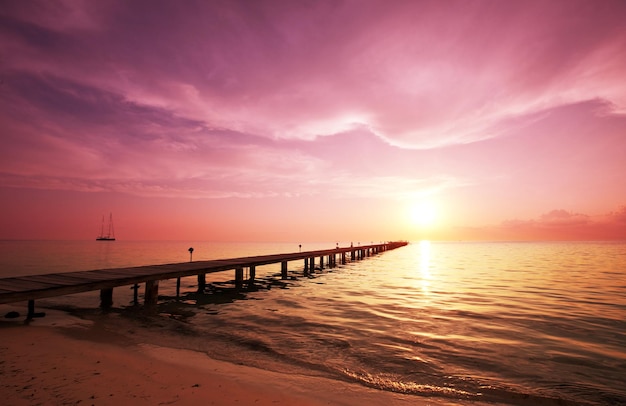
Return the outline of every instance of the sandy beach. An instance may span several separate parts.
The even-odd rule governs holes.
[[[354,384],[317,377],[278,373],[212,359],[200,352],[153,344],[144,338],[151,334],[144,329],[141,334],[129,334],[119,323],[127,323],[114,314],[93,314],[89,320],[76,318],[59,311],[46,309],[48,315],[27,324],[21,319],[8,320],[4,317],[0,323],[0,386],[4,404],[19,405],[53,404],[60,405],[110,405],[114,404],[155,405],[175,404],[180,405],[358,405],[436,405],[459,404],[440,399],[423,398],[381,391]],[[0,305],[3,317],[9,307]]]

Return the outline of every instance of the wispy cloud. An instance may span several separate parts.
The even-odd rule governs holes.
[[[626,206],[621,206],[615,211],[598,215],[594,215],[572,212],[562,209],[556,209],[543,214],[537,218],[524,220],[516,219],[507,220],[496,226],[464,228],[462,234],[465,238],[476,239],[521,240],[621,240],[626,239]]]
[[[318,1],[311,3],[264,1],[114,1],[98,2],[67,0],[51,3],[46,1],[8,2],[0,13],[0,186],[87,191],[113,191],[145,196],[204,198],[304,196],[326,193],[333,196],[365,198],[382,195],[399,200],[435,194],[480,210],[487,195],[502,208],[498,215],[513,217],[504,208],[535,210],[562,206],[561,201],[581,205],[591,192],[604,208],[626,199],[618,184],[626,165],[623,153],[626,103],[626,31],[623,27],[626,5],[621,1],[434,2],[398,1],[391,7],[383,1]]]

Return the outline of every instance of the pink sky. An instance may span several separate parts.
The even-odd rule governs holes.
[[[626,239],[626,3],[622,1],[317,1],[313,2],[273,1],[3,1],[0,13],[0,239],[92,239],[99,231],[101,215],[113,212],[118,239],[178,239],[226,241],[376,241],[394,239]],[[411,221],[411,209],[424,201],[436,208],[436,220],[427,225]]]

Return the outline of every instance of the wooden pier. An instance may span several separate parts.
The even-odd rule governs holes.
[[[113,288],[122,286],[135,285],[135,300],[137,300],[137,284],[145,283],[144,301],[146,306],[155,306],[158,299],[158,285],[160,280],[177,279],[177,296],[179,292],[181,277],[198,276],[198,292],[202,293],[206,286],[206,274],[231,270],[235,270],[235,286],[240,289],[244,283],[244,269],[249,268],[249,283],[254,282],[256,267],[270,264],[281,263],[281,279],[288,279],[288,261],[303,261],[303,271],[305,275],[312,273],[317,269],[336,267],[338,259],[344,265],[348,260],[353,261],[363,259],[372,255],[407,245],[407,242],[389,242],[384,243],[360,246],[341,247],[325,250],[224,259],[168,264],[47,274],[4,278],[0,278],[0,304],[24,301],[28,301],[28,318],[35,316],[34,307],[34,300],[90,291],[100,290],[101,307],[108,308],[113,305]]]

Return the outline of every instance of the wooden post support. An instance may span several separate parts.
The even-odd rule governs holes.
[[[310,257],[309,260],[310,264],[309,269],[310,267],[310,273],[314,273],[315,269],[315,259],[314,257]]]
[[[343,252],[341,254],[341,261],[342,265],[345,265],[346,263],[346,254],[347,253]]]
[[[146,307],[152,307],[157,305],[158,299],[158,290],[159,280],[153,281],[147,281],[145,287],[144,303]]]
[[[113,304],[113,288],[108,288],[106,289],[101,289],[100,292],[100,306],[101,308],[106,310],[111,308]]]
[[[324,255],[320,256],[320,270],[323,270],[324,268],[324,256],[322,256]]]
[[[176,298],[179,299],[180,295],[180,285],[181,279],[182,278],[178,277],[176,283]]]
[[[249,268],[249,283],[252,284],[253,284],[255,279],[256,273],[256,269],[255,265],[251,265]]]
[[[136,307],[138,304],[138,294],[139,284],[134,284],[132,288],[134,292],[133,293],[133,303]]]
[[[35,302],[33,299],[29,299],[31,300],[28,300],[28,305],[27,320],[32,320],[35,316]]]
[[[235,269],[235,285],[236,289],[241,289],[243,285],[244,273],[244,269],[240,267]]]
[[[304,258],[304,266],[303,273],[304,271],[304,276],[308,276],[309,272],[308,262],[308,258]]]
[[[198,274],[197,278],[198,280],[198,293],[204,293],[204,292],[206,285],[206,274]]]
[[[287,261],[282,261],[281,264],[281,279],[287,279],[288,275],[288,272]]]

